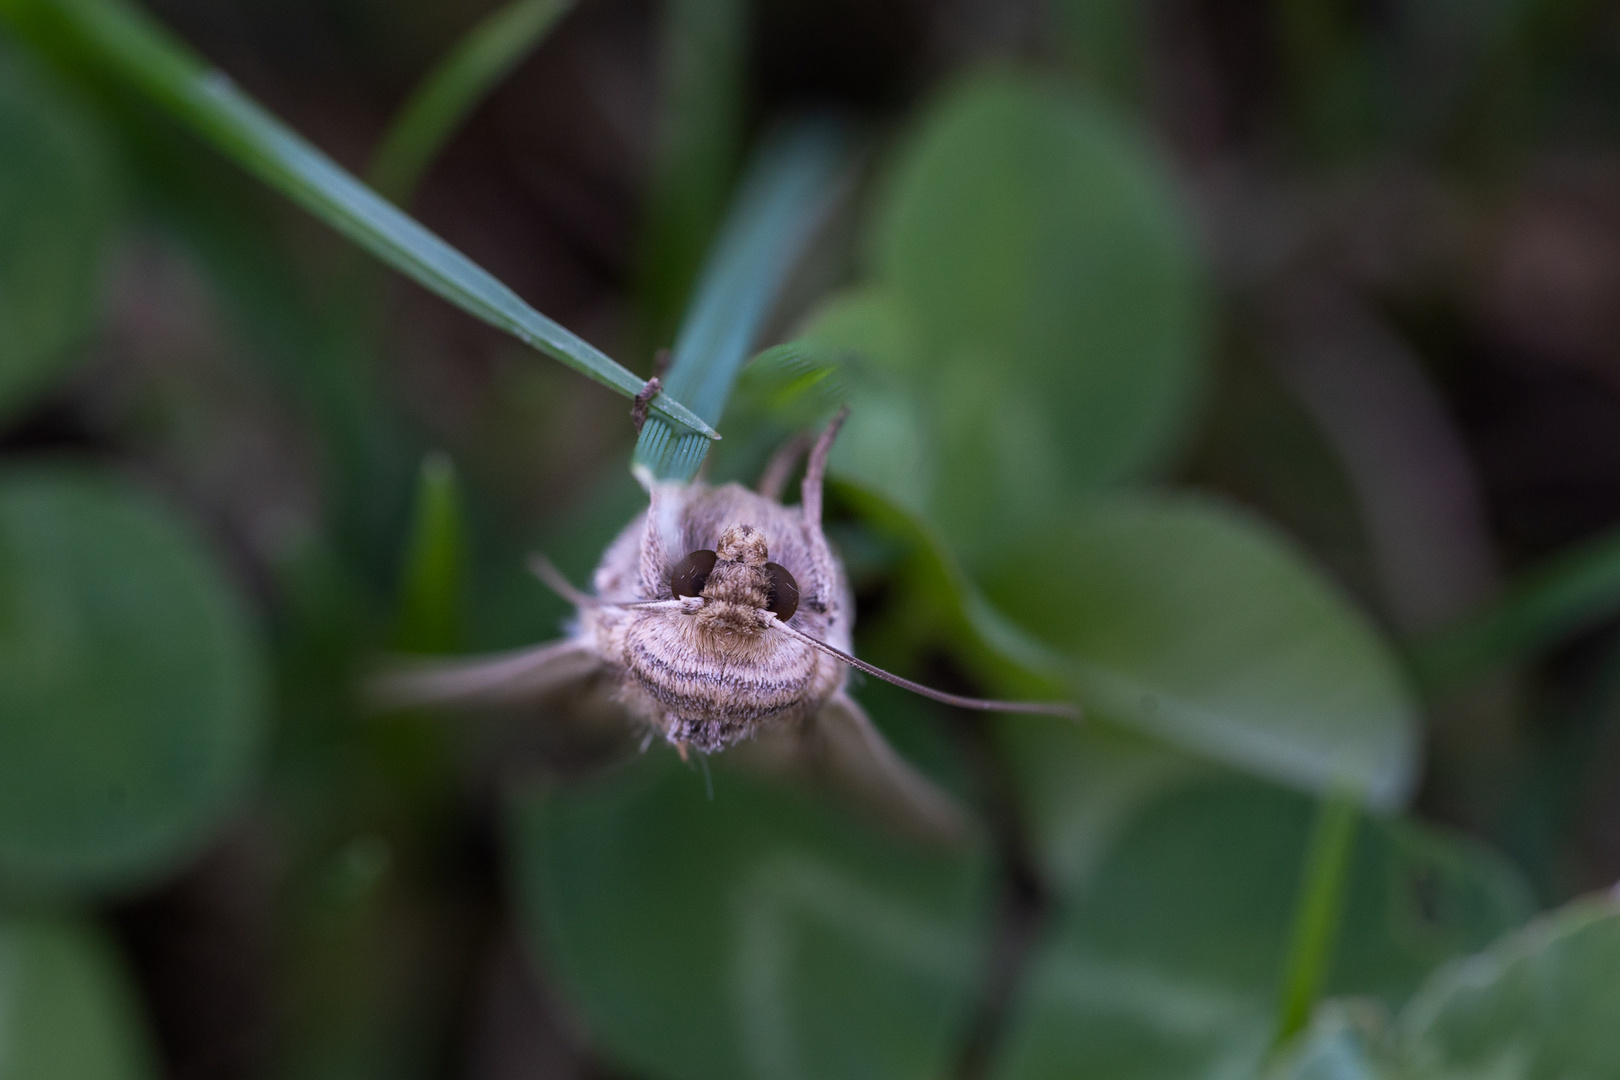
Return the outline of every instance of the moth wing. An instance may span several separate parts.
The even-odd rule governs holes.
[[[468,658],[403,664],[377,674],[366,685],[368,702],[378,709],[391,709],[447,704],[511,704],[542,698],[591,678],[604,668],[601,659],[585,642],[574,638],[513,651]]]
[[[830,781],[908,831],[932,840],[955,844],[967,834],[968,820],[959,803],[901,757],[872,723],[862,707],[844,691],[839,691],[822,706],[811,723],[820,766]]]

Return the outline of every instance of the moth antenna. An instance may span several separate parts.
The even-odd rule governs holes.
[[[800,432],[781,445],[772,456],[761,475],[756,488],[759,494],[771,500],[779,502],[794,467],[811,445],[808,433]]]
[[[1081,710],[1071,703],[1013,702],[966,697],[937,690],[890,673],[785,624],[771,612],[762,610],[762,614],[769,615],[775,626],[804,643],[858,670],[933,700],[962,708],[983,711],[1052,715],[1077,720],[1081,718]]]
[[[803,520],[808,527],[819,528],[822,514],[823,483],[827,462],[837,435],[848,415],[849,409],[846,404],[837,412],[818,438],[811,451],[802,486],[802,496]]]
[[[623,602],[612,601],[586,594],[575,588],[547,557],[539,553],[533,553],[529,560],[529,568],[539,579],[561,597],[577,607],[611,607],[634,610],[685,610],[688,605],[682,599]]]
[[[543,553],[533,553],[528,560],[529,569],[548,587],[559,596],[578,607],[601,606],[605,602],[596,597],[590,596],[575,588],[567,578]]]

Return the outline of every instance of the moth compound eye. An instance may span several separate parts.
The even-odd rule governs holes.
[[[676,565],[672,573],[671,586],[674,597],[699,596],[715,566],[718,558],[717,554],[714,550],[700,549],[689,554]]]
[[[770,582],[768,609],[775,614],[782,623],[788,621],[797,609],[800,596],[797,582],[785,567],[773,562],[768,562],[765,566]]]

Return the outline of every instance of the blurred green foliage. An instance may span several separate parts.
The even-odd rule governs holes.
[[[1324,1009],[1313,1031],[1266,1075],[1281,1080],[1310,1080],[1331,1077],[1349,1080],[1418,1080],[1456,1076],[1506,1076],[1530,1078],[1608,1074],[1616,1066],[1612,1042],[1602,1033],[1618,1007],[1612,973],[1620,943],[1620,918],[1611,899],[1584,901],[1538,920],[1479,955],[1442,967],[1394,1019],[1353,1002]]]
[[[1183,429],[1205,354],[1202,287],[1191,230],[1163,166],[1121,120],[1096,103],[1016,78],[983,77],[956,88],[933,106],[900,163],[872,240],[877,274],[918,331],[921,369],[908,372],[936,432],[932,456],[949,481],[930,508],[948,539],[970,563],[985,561],[1004,531],[1034,528],[1079,495],[1144,470]]]
[[[159,507],[114,479],[77,471],[15,468],[0,476],[0,699],[5,700],[6,722],[0,729],[0,889],[13,894],[94,892],[163,874],[196,850],[244,795],[263,741],[266,699],[262,658],[243,606],[202,544]]]
[[[1019,1016],[994,1075],[1013,1079],[1088,1074],[1123,1078],[1254,1074],[1271,1044],[1300,863],[1311,820],[1310,800],[1250,782],[1219,780],[1184,785],[1143,809],[1078,896],[1063,905],[1034,961]],[[1359,824],[1344,896],[1342,928],[1326,967],[1328,993],[1373,996],[1393,1004],[1404,1002],[1435,963],[1484,946],[1527,916],[1531,904],[1517,875],[1496,858],[1416,825],[1365,819]]]
[[[464,637],[464,613],[466,545],[465,510],[454,464],[444,454],[432,454],[423,460],[400,590],[400,605],[395,632],[395,648],[412,653],[445,653],[457,651]]]
[[[8,1080],[150,1080],[162,1074],[132,986],[105,934],[74,919],[24,917],[0,921],[0,1048],[0,1076]]]
[[[122,0],[9,0],[2,12],[39,42],[83,53],[143,92],[233,160],[393,268],[462,309],[562,363],[630,397],[643,383],[592,345],[529,306],[506,285],[370,189],[237,88],[228,77],[210,68],[139,9]],[[714,431],[677,402],[660,395],[650,407],[675,422],[714,438]]]
[[[999,570],[986,581],[989,599],[1055,651],[1052,669],[1101,717],[1132,726],[1212,758],[1323,791],[1337,779],[1376,805],[1399,805],[1409,793],[1416,753],[1413,707],[1393,653],[1361,615],[1267,529],[1228,507],[1182,498],[1100,504],[1020,543],[1005,543]]]
[[[481,21],[421,84],[399,113],[376,153],[369,179],[371,186],[398,203],[408,204],[432,160],[494,86],[502,82],[543,39],[569,6],[567,0],[516,0]]]
[[[0,48],[0,172],[0,416],[13,417],[71,369],[85,338],[95,330],[121,183],[106,139],[82,104],[12,48]]]
[[[386,283],[346,259],[328,260],[260,193],[210,158],[217,151],[431,291],[628,397],[643,381],[390,204],[123,0],[0,0],[0,439],[0,577],[0,1080],[158,1076],[146,994],[96,913],[152,895],[251,832],[275,852],[260,890],[277,1012],[265,1076],[438,1076],[472,1008],[475,956],[502,923],[614,1075],[655,1078],[970,1077],[1565,1077],[1619,1075],[1620,915],[1592,899],[1525,921],[1569,890],[1414,812],[1426,726],[1467,693],[1614,615],[1614,536],[1568,551],[1447,624],[1402,641],[1298,541],[1252,506],[1184,482],[1230,339],[1264,335],[1264,256],[1233,256],[1152,123],[1152,19],[1117,0],[1054,0],[1042,47],[947,74],[887,131],[824,115],[751,113],[749,5],[675,0],[665,6],[651,180],[620,307],[638,349],[673,342],[667,389],[635,446],[549,371],[512,377],[545,407],[488,436],[503,462],[543,447],[574,502],[526,514],[468,431],[412,412]],[[685,767],[662,747],[635,758],[578,703],[467,722],[367,715],[355,687],[379,653],[520,645],[553,632],[566,611],[521,571],[523,550],[542,545],[577,582],[642,501],[623,467],[751,481],[773,446],[850,403],[854,411],[832,458],[831,523],[861,602],[858,652],[893,669],[987,694],[1072,697],[1086,718],[961,717],[880,684],[854,686],[888,737],[976,815],[971,839],[955,850],[918,847],[829,793],[721,759]],[[1306,173],[1409,152],[1493,176],[1553,96],[1579,4],[1398,3],[1376,28],[1353,5],[1288,2],[1265,7],[1279,49],[1276,155]],[[520,0],[476,22],[409,97],[373,158],[376,187],[402,205],[464,121],[577,10]],[[203,284],[204,334],[284,440],[234,445],[256,413],[132,359],[107,284],[147,285],[131,260],[170,250]],[[232,453],[308,485],[281,501],[209,478]],[[1483,812],[1469,823],[1501,843],[1551,812],[1537,802],[1506,826]],[[36,433],[65,409],[92,431],[65,449]]]
[[[985,847],[953,855],[922,850],[874,833],[846,814],[725,769],[716,771],[712,801],[701,780],[668,757],[642,759],[635,767],[585,789],[518,797],[512,845],[528,924],[572,999],[585,1010],[610,1056],[641,1072],[685,1078],[775,1076],[931,1077],[953,1061],[987,955],[991,892]]]

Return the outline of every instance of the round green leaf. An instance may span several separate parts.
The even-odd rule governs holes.
[[[1061,907],[1052,934],[1038,950],[994,1075],[999,1080],[1092,1076],[1121,1080],[1254,1075],[1270,1043],[1314,807],[1305,795],[1246,780],[1219,779],[1192,783],[1156,801],[1129,825],[1079,894]],[[1411,823],[1365,818],[1358,828],[1336,944],[1326,975],[1329,993],[1376,995],[1391,1007],[1401,1004],[1436,964],[1478,948],[1528,914],[1528,890],[1509,866],[1475,846]]]
[[[1125,500],[1079,513],[1003,551],[985,580],[987,593],[999,609],[1050,648],[1054,668],[1095,714],[1228,764],[1316,790],[1336,781],[1355,785],[1373,805],[1397,805],[1411,788],[1417,750],[1415,708],[1392,652],[1367,619],[1281,536],[1245,514],[1210,500],[1184,497]]]
[[[1579,901],[1506,937],[1481,954],[1456,960],[1436,972],[1390,1026],[1350,1002],[1324,1002],[1310,1027],[1282,1057],[1270,1080],[1570,1080],[1620,1075],[1620,1045],[1613,1030],[1620,1006],[1620,903],[1610,896]]]
[[[683,1080],[781,1077],[900,1080],[948,1075],[961,1046],[988,944],[987,860],[982,849],[953,854],[909,847],[783,788],[717,769],[711,800],[702,777],[659,752],[614,777],[581,788],[524,797],[514,805],[514,848],[522,910],[555,977],[605,1052],[639,1075]]]
[[[147,1080],[158,1075],[150,1045],[125,975],[117,959],[98,934],[79,924],[37,919],[0,920],[0,1080]]]
[[[1438,973],[1399,1018],[1398,1033],[1402,1059],[1410,1075],[1421,1080],[1486,1077],[1496,1080],[1559,1080],[1620,1075],[1620,1039],[1616,1039],[1616,1018],[1620,1016],[1620,901],[1607,897],[1580,902],[1534,923],[1480,955],[1463,960]]]
[[[840,399],[851,411],[834,447],[829,466],[834,474],[861,483],[913,511],[924,511],[934,494],[937,435],[926,419],[916,389],[911,383],[917,369],[918,335],[903,306],[880,287],[868,287],[835,296],[815,313],[801,338],[821,355],[839,362],[837,385]]]
[[[0,474],[0,884],[23,891],[102,888],[161,873],[193,850],[217,824],[248,781],[264,718],[262,667],[245,614],[205,549],[161,509],[120,483],[65,469],[21,469]]]
[[[0,242],[0,419],[23,408],[76,358],[73,349],[93,328],[115,204],[110,156],[94,123],[49,81],[0,48]]]
[[[931,509],[954,543],[976,562],[1009,522],[1039,520],[1066,496],[1140,470],[1161,456],[1186,419],[1203,353],[1203,293],[1194,236],[1167,169],[1138,133],[1102,106],[1013,76],[978,77],[956,88],[935,106],[900,165],[876,237],[879,273],[925,333],[924,367],[913,373],[943,433],[940,475],[948,477]]]

